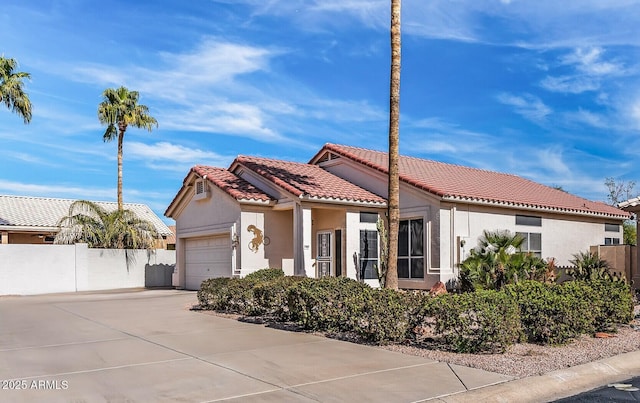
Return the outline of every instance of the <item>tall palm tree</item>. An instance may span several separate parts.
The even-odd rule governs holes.
[[[398,289],[398,283],[397,267],[398,245],[399,211],[399,130],[400,108],[400,81],[401,59],[401,0],[391,0],[391,64],[390,87],[390,109],[389,134],[388,201],[388,217],[389,221],[388,240],[388,253],[387,272],[385,284],[385,288]]]
[[[32,116],[32,105],[28,96],[23,89],[23,79],[31,79],[30,74],[25,72],[17,72],[13,71],[17,68],[17,60],[10,58],[0,57],[0,100],[8,108],[23,118],[25,124],[30,123]]]
[[[124,136],[128,126],[147,129],[149,131],[158,126],[157,120],[148,113],[148,107],[138,103],[139,93],[136,91],[130,91],[126,88],[122,86],[116,89],[110,88],[105,90],[102,95],[104,100],[98,105],[98,116],[100,123],[108,125],[102,139],[107,142],[117,138],[117,162],[118,170],[117,193],[118,210],[123,210],[122,185],[122,174],[123,144]]]
[[[134,249],[152,249],[155,245],[155,241],[158,237],[157,230],[151,222],[138,218],[131,210],[119,210],[109,211],[97,204],[86,200],[78,200],[71,204],[68,215],[60,219],[57,225],[61,228],[55,238],[54,243],[59,244],[73,244],[79,242],[87,243],[91,248]]]

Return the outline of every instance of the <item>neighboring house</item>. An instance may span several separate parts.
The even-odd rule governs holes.
[[[60,219],[68,215],[70,205],[77,200],[66,199],[4,195],[0,195],[0,244],[52,244],[59,229],[57,225]],[[155,227],[162,239],[157,248],[165,249],[166,245],[166,238],[174,235],[168,227],[148,206],[141,204],[124,203],[124,208],[133,211],[139,218],[150,221]],[[94,202],[109,211],[117,209],[117,202]]]
[[[166,239],[166,249],[169,250],[175,250],[176,248],[176,238],[175,233],[176,235],[176,229],[175,225],[171,225],[167,227],[171,230],[171,235],[167,236]]]
[[[228,169],[200,166],[191,169],[164,215],[176,219],[177,253],[177,271],[173,285],[196,290],[203,279],[221,276],[241,276],[266,267],[282,268],[285,273],[312,277],[345,276],[377,285],[376,269],[379,265],[380,247],[376,220],[386,214],[388,153],[327,143],[307,164],[244,156],[237,157]],[[525,237],[524,249],[544,258],[554,257],[559,265],[566,265],[574,253],[622,236],[622,224],[630,214],[602,203],[593,202],[517,176],[408,157],[400,157],[400,222],[398,270],[400,288],[428,289],[438,281],[446,282],[457,276],[457,266],[475,246],[484,230],[509,230]]]
[[[640,196],[628,200],[618,204],[618,207],[622,209],[635,215],[636,221],[636,233],[637,241],[640,233],[640,220],[637,218],[640,217]],[[629,247],[632,251],[633,256],[631,258],[632,263],[631,265],[632,269],[632,273],[631,278],[634,282],[634,286],[637,288],[640,288],[640,273],[638,273],[638,263],[640,260],[640,243],[636,242],[636,246],[633,247]]]

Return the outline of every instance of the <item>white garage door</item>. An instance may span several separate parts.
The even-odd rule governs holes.
[[[231,267],[231,253],[230,236],[228,234],[218,236],[203,238],[187,239],[185,245],[185,272],[186,288],[190,290],[198,290],[202,281],[210,278],[219,277],[231,277],[232,272]]]

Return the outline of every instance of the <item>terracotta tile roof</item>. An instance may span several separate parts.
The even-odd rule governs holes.
[[[208,181],[224,191],[237,200],[251,200],[267,202],[275,200],[264,192],[245,180],[237,176],[233,173],[226,169],[201,165],[197,165],[190,170],[203,178],[205,175]]]
[[[66,199],[20,196],[6,195],[0,195],[0,230],[4,227],[10,227],[33,228],[34,230],[45,229],[52,231],[57,230],[57,224],[60,219],[68,214],[70,205],[77,200],[73,199]],[[147,220],[153,223],[160,235],[172,235],[171,231],[167,226],[146,204],[124,203],[124,208],[133,211],[139,218]],[[93,202],[109,211],[117,210],[117,203],[113,202]]]
[[[544,209],[621,218],[627,217],[627,213],[601,202],[594,202],[532,181],[518,176],[411,157],[401,156],[399,162],[400,180],[446,199],[470,202],[478,202]],[[386,174],[388,170],[388,154],[384,152],[327,143],[316,156],[329,151],[367,166]]]
[[[255,172],[296,197],[325,200],[336,200],[361,203],[371,203],[386,205],[385,199],[348,181],[334,175],[316,165],[263,158],[244,156],[238,156],[234,162],[243,166]]]

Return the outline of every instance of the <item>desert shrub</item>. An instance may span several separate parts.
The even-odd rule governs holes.
[[[231,278],[222,277],[224,278],[214,278],[203,281],[197,293],[197,297],[201,308],[215,310],[217,307],[222,305],[221,296],[222,298],[222,291]]]
[[[253,294],[253,288],[257,282],[250,279],[242,278],[214,278],[203,281],[198,292],[198,298],[201,309],[206,309],[230,312],[241,314],[247,314],[253,310],[255,305]]]
[[[351,331],[368,341],[378,344],[396,343],[401,342],[409,338],[415,325],[416,316],[420,309],[422,304],[419,294],[415,294],[386,289],[372,289],[364,292],[362,303],[348,309],[354,316],[347,323]]]
[[[524,240],[519,234],[514,235],[506,231],[484,231],[478,242],[478,246],[470,251],[470,255],[459,265],[459,274],[458,281],[461,290],[466,292],[483,289],[494,290],[499,290],[506,285],[516,283],[522,280],[529,280],[550,281],[555,278],[554,272],[555,266],[553,261],[546,262],[542,259],[532,254],[519,251]]]
[[[254,272],[247,274],[244,278],[251,281],[263,282],[270,281],[275,279],[284,277],[284,273],[282,269],[274,268],[266,268],[264,269],[258,270]]]
[[[593,293],[589,287],[581,283],[568,283],[564,285],[549,285],[536,281],[523,281],[505,288],[505,293],[516,301],[519,307],[522,326],[527,341],[542,344],[562,344],[581,334],[592,333],[594,329],[595,313],[592,307]]]
[[[288,303],[287,302],[287,290],[291,287],[302,281],[305,277],[297,276],[276,277],[269,281],[257,283],[253,289],[254,305],[253,310],[249,313],[252,315],[267,315],[278,321],[286,322],[290,319]]]
[[[624,276],[617,273],[612,272],[607,261],[602,259],[597,252],[585,251],[587,252],[580,252],[573,255],[573,259],[569,262],[574,266],[565,269],[565,273],[574,280],[582,281],[595,280],[624,281]]]
[[[361,310],[369,293],[372,289],[367,285],[348,278],[341,277],[337,278],[328,278],[316,279],[306,278],[287,290],[287,300],[290,319],[296,322],[304,328],[310,330],[335,330],[342,331],[351,329],[350,323],[359,310]]]
[[[593,302],[598,308],[596,311],[595,326],[597,331],[616,331],[616,324],[628,324],[633,318],[634,298],[630,284],[623,281],[593,280],[588,282],[594,294]]]
[[[481,290],[472,293],[454,294],[447,294],[436,297],[427,302],[422,314],[429,317],[433,318],[435,335],[441,337],[448,347],[454,351],[467,353],[504,351],[508,346],[513,344],[521,338],[521,330],[518,306],[515,301],[506,294],[502,292],[491,290]],[[423,322],[428,322],[425,316]]]

